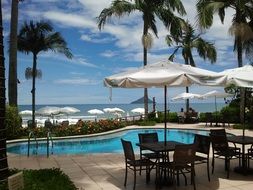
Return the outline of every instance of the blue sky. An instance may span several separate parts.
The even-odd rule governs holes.
[[[137,12],[129,16],[125,16],[120,19],[116,18],[106,25],[102,31],[98,30],[96,18],[104,8],[110,6],[111,0],[42,0],[26,0],[19,4],[19,28],[24,21],[35,20],[49,20],[57,31],[61,32],[74,56],[73,60],[69,60],[62,55],[49,52],[39,54],[38,61],[38,67],[42,72],[42,79],[37,79],[36,92],[36,104],[75,104],[106,103],[128,103],[143,96],[143,89],[114,89],[112,101],[109,101],[109,90],[103,86],[103,78],[110,75],[137,67],[142,67],[142,48],[141,37],[143,24],[141,14]],[[200,59],[195,52],[194,58],[198,67],[215,71],[221,71],[228,68],[237,67],[236,53],[232,52],[233,46],[233,37],[228,34],[228,29],[231,22],[233,11],[228,9],[223,26],[217,16],[214,19],[214,23],[211,29],[205,32],[203,38],[215,44],[218,54],[217,62],[213,65]],[[18,77],[21,82],[18,86],[18,104],[31,104],[31,80],[26,80],[24,74],[26,68],[32,66],[32,56],[18,53]],[[160,21],[157,19],[158,34],[159,38],[153,37],[153,45],[148,54],[148,62],[153,63],[162,60],[167,59],[172,51],[173,47],[168,47],[165,42],[165,37],[168,33]],[[3,15],[4,23],[6,78],[8,78],[8,46],[7,42],[9,34],[11,0],[3,0]],[[190,22],[194,24],[196,15],[195,6],[196,0],[182,0],[187,12],[187,17]],[[163,89],[152,88],[149,91],[149,97],[156,97],[158,102],[163,102]],[[204,93],[217,88],[193,86],[189,90],[194,93]],[[168,88],[169,97],[172,97],[184,91],[184,88]],[[183,63],[181,56],[177,55],[175,61],[179,63]]]

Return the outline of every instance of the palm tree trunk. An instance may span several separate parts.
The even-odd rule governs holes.
[[[10,42],[9,61],[9,74],[8,87],[9,105],[13,106],[17,106],[17,62],[17,35],[18,15],[18,4],[19,0],[12,0],[11,14],[10,33]]]
[[[2,9],[1,0],[0,1],[0,181],[5,180],[8,176],[8,166],[6,150],[6,135],[5,116],[5,105],[6,101],[5,92],[5,71],[4,56],[3,37],[2,15]]]
[[[144,88],[144,104],[145,116],[149,115],[148,114],[148,89],[146,88]],[[146,48],[144,44],[143,47],[143,63],[145,67],[147,64],[147,46]],[[143,37],[144,36],[146,36],[148,32],[148,28],[146,23],[144,19]]]
[[[32,92],[31,90],[32,96],[32,119],[34,129],[36,127],[35,118],[35,93],[36,89],[35,87],[37,68],[37,54],[34,53],[33,56],[33,69],[32,73],[33,71],[32,76]]]

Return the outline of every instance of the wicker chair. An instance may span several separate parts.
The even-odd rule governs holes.
[[[134,173],[134,183],[133,190],[135,190],[136,182],[136,172],[141,170],[145,170],[146,172],[146,182],[148,183],[150,179],[150,164],[151,164],[149,159],[135,159],[135,156],[134,151],[132,145],[133,144],[129,141],[126,141],[122,139],[121,140],[124,152],[125,160],[125,177],[124,186],[126,186],[127,181],[127,177],[128,169],[132,170]]]
[[[198,164],[202,164],[206,163],[207,165],[207,173],[208,179],[210,182],[209,165],[209,160],[210,142],[210,138],[209,136],[205,136],[197,134],[196,134],[194,139],[194,143],[196,146],[196,152],[195,161],[195,165]]]
[[[154,133],[140,133],[138,134],[139,140],[139,142],[140,144],[145,143],[155,143],[159,141],[158,139],[158,135],[155,131]],[[158,154],[153,152],[148,151],[145,149],[140,147],[140,157],[141,159],[146,158],[151,160],[155,160],[156,163],[159,159],[160,159],[164,157],[162,154]]]
[[[170,171],[171,177],[172,175],[172,180],[174,188],[176,188],[176,181],[178,185],[179,183],[179,176],[181,173],[184,177],[185,181],[185,185],[187,185],[187,179],[185,174],[190,173],[191,175],[191,182],[194,186],[194,190],[196,190],[195,179],[195,172],[194,165],[195,161],[196,145],[194,144],[189,144],[185,145],[176,145],[175,150],[173,156],[173,161],[171,162],[161,162],[157,164],[156,171],[157,188],[160,187],[162,175],[161,177],[160,173],[161,175],[160,170],[163,169]],[[177,175],[177,180],[176,178]]]
[[[227,172],[227,178],[229,178],[230,162],[231,159],[238,159],[239,157],[239,165],[240,163],[240,157],[241,153],[240,152],[240,148],[234,147],[229,147],[227,139],[225,130],[223,129],[219,130],[215,129],[216,130],[210,130],[210,137],[212,145],[213,152],[212,167],[212,174],[214,171],[214,164],[215,158],[224,159],[225,161],[225,169]]]
[[[252,159],[253,161],[253,143],[250,148],[248,150],[247,156],[248,164],[247,162],[249,168],[250,166],[250,159]]]

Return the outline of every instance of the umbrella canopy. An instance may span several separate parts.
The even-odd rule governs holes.
[[[201,98],[201,95],[192,93],[188,93],[184,92],[172,98],[173,101],[178,100],[183,100],[197,98]]]
[[[165,130],[164,137],[165,143],[167,139],[166,135],[167,125],[166,120],[167,120],[166,116],[167,108],[167,86],[189,86],[193,84],[207,85],[214,86],[220,85],[224,85],[226,78],[225,76],[217,73],[202,69],[183,64],[179,64],[168,61],[163,61],[153,64],[149,64],[141,68],[121,73],[104,78],[104,85],[108,87],[129,88],[137,88],[160,87],[164,87],[164,110],[165,114],[164,121]]]
[[[132,109],[131,112],[136,113],[144,114],[145,111],[144,108],[134,108],[136,109]]]
[[[32,110],[22,110],[24,111],[20,111],[19,114],[22,115],[31,116],[32,114]]]
[[[208,92],[202,95],[199,96],[202,98],[207,98],[211,97],[220,98],[225,98],[230,96],[234,96],[233,95],[225,92],[222,92],[215,90]]]
[[[36,111],[37,114],[42,115],[48,116],[52,115],[56,115],[60,113],[61,112],[61,108],[60,107],[50,106],[46,106],[44,107],[43,107]]]
[[[98,115],[103,114],[105,113],[101,110],[97,109],[92,109],[88,111],[89,114],[93,114]]]
[[[69,106],[61,108],[60,107],[60,112],[63,113],[68,114],[72,114],[80,112],[80,110],[74,107],[67,107]]]
[[[115,107],[116,108],[104,108],[103,110],[104,112],[113,113],[124,113],[125,111],[119,108]]]
[[[233,84],[239,87],[244,87],[253,88],[253,66],[249,65],[244,65],[246,66],[230,69],[225,70],[219,73],[222,75],[224,75],[227,77],[226,84],[226,85]]]
[[[233,95],[228,93],[222,92],[215,90],[208,92],[202,95],[201,94],[201,98],[209,98],[214,97],[215,105],[215,112],[216,126],[218,125],[217,120],[217,98],[225,98],[230,96],[234,96]]]
[[[214,86],[220,85],[224,85],[226,78],[224,75],[220,74],[210,71],[198,68],[183,64],[179,64],[168,61],[164,61],[153,64],[150,64],[138,69],[121,73],[104,78],[104,85],[108,87],[134,88],[162,87],[167,86],[189,86],[193,84],[207,85]]]
[[[110,113],[111,108],[104,108],[103,111],[107,113]]]

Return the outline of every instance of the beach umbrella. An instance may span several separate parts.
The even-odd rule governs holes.
[[[224,75],[218,74],[214,72],[183,64],[174,63],[170,61],[166,60],[167,61],[163,61],[153,64],[149,64],[141,68],[129,71],[116,74],[105,78],[104,81],[104,85],[108,87],[121,88],[139,88],[160,87],[164,88],[164,110],[165,114],[164,121],[164,131],[165,129],[164,137],[165,143],[167,139],[166,130],[167,132],[166,114],[167,116],[167,87],[170,86],[176,87],[177,86],[185,87],[194,84],[215,86],[224,85],[226,78]]]
[[[80,110],[74,107],[67,107],[69,106],[61,108],[60,107],[60,112],[68,115],[70,114],[74,114],[80,112]]]
[[[22,110],[24,111],[20,111],[19,114],[22,115],[27,116],[31,116],[32,114],[32,110]]]
[[[228,69],[221,72],[219,73],[227,77],[226,84],[227,85],[233,84],[236,86],[240,87],[253,88],[253,66],[249,65],[244,65],[246,66],[230,69]]]
[[[111,108],[104,108],[103,111],[107,113],[110,113]]]
[[[88,111],[89,114],[100,115],[100,114],[104,114],[105,113],[101,110],[97,109],[92,109]]]
[[[144,114],[145,113],[145,109],[143,108],[134,108],[136,109],[132,109],[131,112],[134,113]]]
[[[184,92],[180,94],[179,94],[171,99],[172,100],[174,101],[179,100],[184,100],[198,98],[198,99],[202,97],[201,96],[200,94],[188,93]]]
[[[60,107],[50,106],[47,106],[43,107],[37,110],[36,113],[36,114],[48,116],[51,116],[59,114],[61,112],[61,108]]]
[[[233,84],[238,87],[251,88],[253,88],[253,66],[251,65],[246,65],[242,67],[232,68],[234,69],[228,69],[221,72],[219,73],[227,77],[226,84],[227,86]],[[243,136],[245,136],[245,123],[243,126]],[[244,108],[244,116],[245,114],[245,106]],[[246,98],[245,96],[245,100],[246,102]],[[246,93],[245,94],[246,96]],[[244,117],[245,119],[245,116]]]
[[[110,112],[113,113],[125,113],[125,111],[119,108],[115,107],[113,108],[111,108]]]
[[[201,98],[209,98],[214,97],[215,107],[215,112],[216,114],[215,113],[216,127],[217,125],[217,98],[225,98],[230,96],[230,97],[234,95],[224,92],[222,92],[215,90],[208,92],[202,95],[201,94]]]
[[[104,108],[103,111],[109,113],[124,113],[125,111],[119,108],[115,107],[113,108]]]

